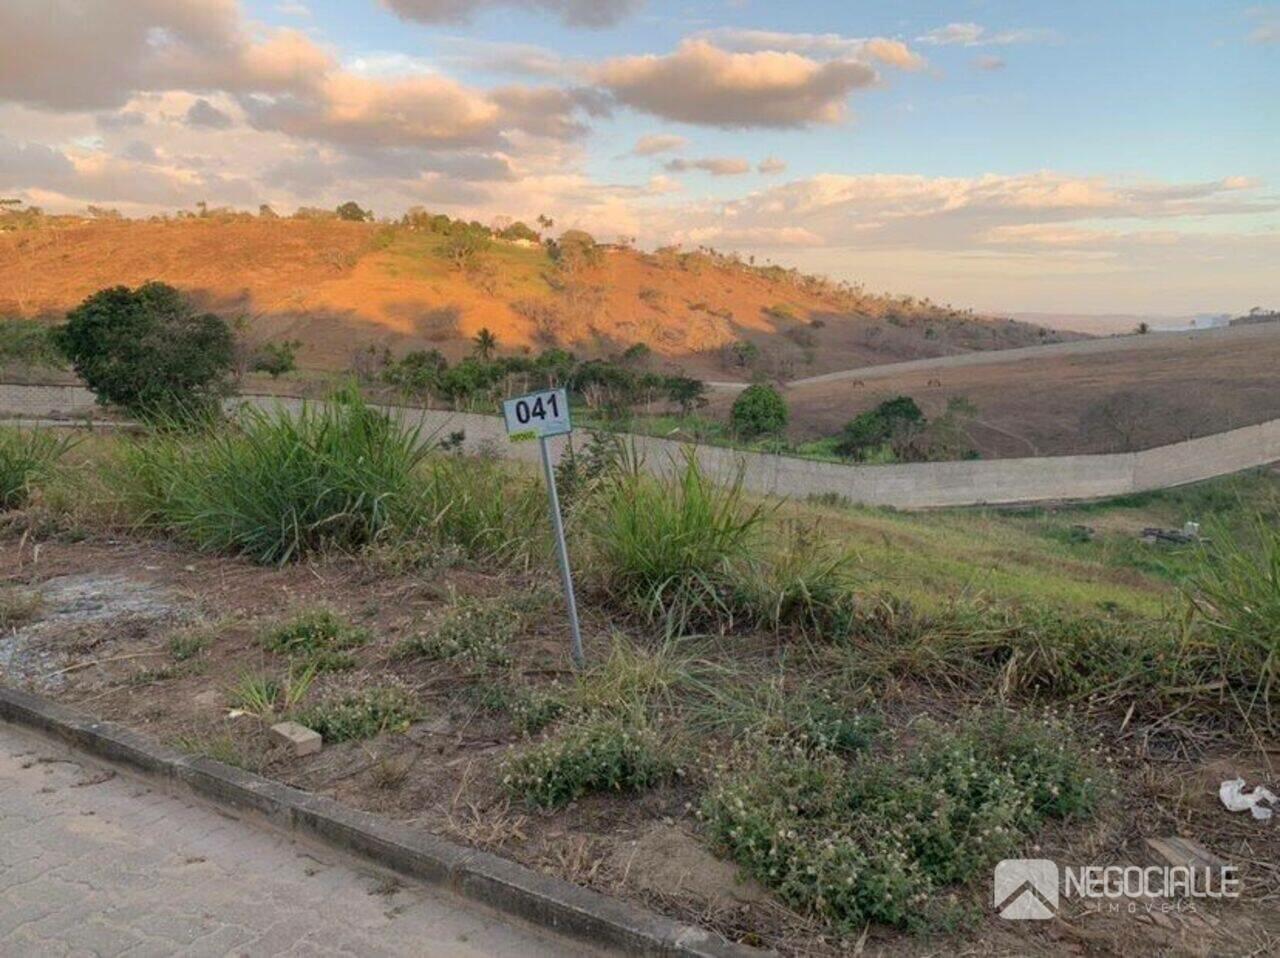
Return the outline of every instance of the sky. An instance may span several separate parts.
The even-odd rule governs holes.
[[[102,205],[136,217],[208,204],[283,212],[352,200],[391,218],[415,206],[486,222],[547,216],[606,240],[629,236],[643,247],[707,245],[894,292],[993,311],[1214,313],[1280,305],[1280,5],[1201,0],[854,2],[847,0],[205,0],[2,0],[0,15],[0,193],[61,213]]]

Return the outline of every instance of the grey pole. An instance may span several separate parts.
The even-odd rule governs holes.
[[[549,495],[551,520],[555,536],[559,561],[571,628],[571,653],[575,667],[580,670],[586,666],[582,643],[572,575],[567,550],[557,486],[546,437],[539,437],[541,455]]]

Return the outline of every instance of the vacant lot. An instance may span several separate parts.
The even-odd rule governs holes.
[[[67,451],[13,432],[0,447],[8,481],[0,538],[0,662],[5,677],[176,744],[508,856],[790,954],[824,954],[858,943],[893,954],[1190,951],[1263,954],[1280,936],[1276,829],[1221,810],[1216,786],[1237,775],[1273,785],[1277,720],[1274,582],[1264,570],[1280,557],[1276,474],[1264,472],[1170,493],[1071,510],[904,515],[832,505],[759,503],[688,472],[668,484],[639,473],[606,444],[561,476],[583,601],[589,669],[573,673],[536,476],[488,460],[426,452],[356,403],[303,420],[250,419],[231,431],[87,441]],[[1246,897],[1156,918],[1086,912],[1075,903],[1052,925],[999,922],[986,905],[993,862],[1027,852],[1072,863],[1143,863],[1146,837],[1188,836],[1244,868]],[[265,729],[287,715],[322,731],[323,753],[299,760],[271,746]],[[1139,542],[1144,526],[1178,527],[1189,518],[1205,522],[1213,544],[1170,546]]]

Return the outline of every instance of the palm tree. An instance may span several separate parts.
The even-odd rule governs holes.
[[[472,340],[476,354],[480,359],[487,361],[491,359],[498,346],[498,342],[495,334],[486,327],[479,330]]]

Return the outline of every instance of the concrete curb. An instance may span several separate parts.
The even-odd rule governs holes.
[[[125,728],[93,719],[82,713],[21,690],[0,686],[0,720],[44,732],[99,758],[180,785],[202,797],[235,809],[260,814],[276,825],[308,835],[424,883],[447,887],[456,894],[583,942],[633,955],[720,958],[758,956],[764,952],[723,941],[711,932],[659,916],[622,901],[543,875],[501,857],[461,846],[335,802],[205,758],[196,758],[157,744]]]

